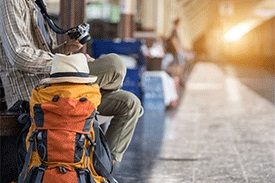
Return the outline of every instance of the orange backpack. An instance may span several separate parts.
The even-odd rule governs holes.
[[[110,173],[112,169],[112,158],[107,144],[99,125],[95,119],[97,106],[100,104],[101,96],[98,85],[62,83],[50,84],[42,85],[33,89],[30,101],[30,113],[31,125],[26,140],[26,154],[24,164],[18,179],[18,183],[102,183],[113,183],[117,182]]]

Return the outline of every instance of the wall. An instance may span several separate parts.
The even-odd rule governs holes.
[[[228,59],[232,62],[238,62],[255,64],[260,65],[267,64],[271,64],[274,68],[275,60],[275,17],[260,25],[251,31],[241,38],[238,42],[234,42],[230,44],[225,45],[224,50],[225,55],[227,59]]]
[[[210,29],[204,34],[200,37],[194,42],[194,49],[197,54],[197,60],[217,61],[215,62],[229,61],[230,63],[234,63],[256,65],[263,65],[274,68],[275,64],[275,16],[259,25],[243,36],[237,41],[229,42],[224,42],[224,33],[223,28],[219,22]]]

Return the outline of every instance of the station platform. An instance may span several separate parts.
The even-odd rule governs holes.
[[[275,87],[274,72],[258,67],[240,66],[207,62],[196,62],[189,76],[184,89],[181,90],[179,105],[174,109],[163,112],[146,111],[139,121],[132,141],[122,161],[115,164],[114,175],[120,183],[239,183],[272,183],[275,179],[274,141],[275,105]]]

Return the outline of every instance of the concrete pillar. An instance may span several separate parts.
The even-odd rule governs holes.
[[[161,35],[164,36],[165,32],[164,26],[165,22],[164,23],[165,16],[165,12],[164,10],[165,4],[164,0],[159,0],[157,4],[157,8],[156,23],[156,31],[157,35]]]
[[[158,8],[159,3],[160,5],[160,1],[152,0],[142,0],[141,8],[142,24],[142,28],[145,30],[151,31],[155,31],[156,29],[157,24],[156,19]]]
[[[133,34],[135,30],[135,20],[134,20],[136,12],[137,1],[135,0],[120,0],[120,12],[121,18],[119,26],[119,37],[123,39],[129,38],[133,38]]]
[[[172,4],[171,0],[164,0],[164,14],[163,25],[163,29],[164,31],[162,35],[165,37],[168,37],[171,33],[172,28],[173,24],[173,19],[172,14],[176,12],[172,12]]]

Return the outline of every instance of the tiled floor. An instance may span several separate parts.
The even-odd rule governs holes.
[[[144,115],[139,121],[132,141],[126,153],[122,162],[115,164],[114,175],[120,183],[232,183],[273,183],[275,179],[274,141],[275,107],[274,97],[275,93],[275,86],[274,73],[258,68],[240,66],[220,65],[204,62],[198,62],[194,67],[183,90],[179,105],[176,109],[167,111],[165,113],[145,111]]]

